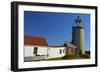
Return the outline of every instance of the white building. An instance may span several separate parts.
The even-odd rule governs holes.
[[[48,49],[48,56],[49,54],[48,58],[56,58],[65,56],[67,53],[67,48],[63,46],[49,46]]]
[[[29,36],[25,36],[24,39],[24,46],[25,44],[24,49],[24,61],[29,61],[38,60],[42,60],[43,58],[43,60],[51,58],[63,57],[64,56],[67,54],[67,48],[63,46],[48,46],[47,42],[44,38],[40,37]]]

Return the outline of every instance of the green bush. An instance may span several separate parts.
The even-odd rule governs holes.
[[[86,58],[90,58],[90,55],[88,54],[83,54],[79,56],[82,56],[80,57]]]

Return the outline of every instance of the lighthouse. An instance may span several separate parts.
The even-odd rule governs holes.
[[[74,22],[72,29],[72,42],[77,48],[77,54],[85,54],[84,41],[84,26],[80,17],[78,15]]]

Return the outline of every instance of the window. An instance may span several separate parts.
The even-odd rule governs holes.
[[[33,54],[37,55],[37,53],[38,47],[34,47],[34,49]]]
[[[60,53],[61,55],[62,51],[60,48]]]
[[[64,50],[63,48],[63,52],[64,54]]]

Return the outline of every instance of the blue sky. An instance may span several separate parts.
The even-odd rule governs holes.
[[[84,23],[85,31],[85,48],[89,50],[90,48],[90,15],[88,14],[71,13],[63,13],[47,12],[38,12],[28,11],[24,11],[24,34],[26,35],[39,36],[43,37],[47,40],[49,45],[55,45],[55,46],[59,45],[63,45],[65,41],[70,42],[71,42],[72,38],[72,26],[77,16],[81,16],[79,17],[81,18],[83,23]]]

